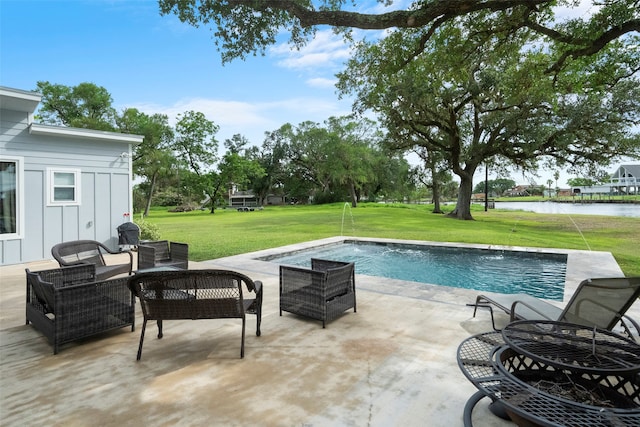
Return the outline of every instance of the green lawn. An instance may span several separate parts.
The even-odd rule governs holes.
[[[561,248],[612,252],[626,275],[640,275],[640,220],[636,218],[578,215],[556,215],[492,209],[485,213],[481,206],[472,206],[475,221],[460,221],[431,213],[432,205],[362,204],[353,210],[343,204],[268,207],[261,211],[241,213],[230,209],[217,211],[212,215],[207,210],[184,213],[169,213],[166,208],[154,208],[145,220],[159,227],[162,239],[186,242],[190,244],[190,260],[199,261],[339,235],[362,237],[372,237],[533,247]]]

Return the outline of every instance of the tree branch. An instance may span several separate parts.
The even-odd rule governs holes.
[[[314,10],[304,6],[296,0],[226,0],[230,7],[241,6],[249,7],[258,11],[268,9],[284,10],[299,20],[302,27],[310,27],[318,25],[325,25],[372,30],[378,30],[396,27],[401,28],[416,28],[425,26],[443,16],[453,17],[460,16],[479,10],[501,11],[522,5],[528,6],[551,3],[551,0],[438,0],[431,2],[424,2],[420,8],[415,10],[400,10],[379,14],[364,14],[356,12],[337,10]]]
[[[633,19],[625,22],[619,26],[614,27],[603,33],[597,38],[589,42],[587,46],[580,48],[571,49],[563,53],[557,61],[546,70],[546,73],[558,72],[562,67],[568,58],[576,59],[580,57],[593,55],[601,50],[610,42],[629,32],[640,32],[640,19]],[[585,44],[582,40],[580,44]],[[567,38],[565,35],[563,39]]]

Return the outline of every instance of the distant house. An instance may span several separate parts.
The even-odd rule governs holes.
[[[530,195],[528,191],[528,190],[530,186],[528,185],[519,185],[512,188],[510,189],[505,191],[504,195],[507,197],[528,196]]]
[[[640,194],[640,164],[636,164],[634,165],[621,165],[612,175],[610,183],[616,186],[619,192],[625,194]]]
[[[574,195],[582,195],[586,194],[591,195],[596,194],[605,195],[603,194],[614,195],[633,195],[640,194],[640,165],[621,165],[611,176],[609,183],[591,186],[580,186],[571,188]]]
[[[252,190],[238,190],[236,184],[232,185],[227,194],[223,196],[226,202],[228,207],[235,208],[244,208],[259,207],[260,205],[258,196],[256,196]],[[265,205],[282,205],[286,203],[286,199],[283,195],[269,194],[264,199],[262,203]],[[208,203],[208,197],[204,204]]]
[[[143,136],[39,124],[33,122],[33,115],[42,98],[39,94],[0,86],[0,266],[51,258],[50,249],[54,244],[64,241],[80,239],[98,240],[113,249],[118,249],[117,226],[128,220],[132,207],[132,172],[131,155],[133,146],[142,142]]]
[[[258,207],[258,202],[257,197],[250,191],[237,191],[235,192],[229,191],[228,200],[228,206],[233,208],[244,207]]]
[[[254,195],[252,191],[240,191],[231,193],[224,197],[227,201],[227,205],[232,208],[245,207],[257,207],[261,205],[258,202],[258,197]],[[281,205],[285,204],[285,196],[270,194],[265,197],[264,204],[267,205]]]

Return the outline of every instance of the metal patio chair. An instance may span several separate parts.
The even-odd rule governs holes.
[[[636,328],[636,333],[640,333],[640,327],[637,322],[625,315],[627,311],[640,296],[640,277],[599,278],[588,279],[581,282],[564,309],[526,294],[509,294],[479,295],[474,303],[474,318],[478,307],[490,309],[493,327],[497,330],[494,319],[492,306],[499,308],[510,316],[510,321],[521,320],[548,320],[566,322],[609,330],[620,324],[627,336],[633,337],[629,324]]]

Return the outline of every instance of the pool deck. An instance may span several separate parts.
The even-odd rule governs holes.
[[[490,314],[483,310],[473,319],[473,309],[465,305],[474,301],[478,291],[419,284],[357,274],[357,313],[349,311],[323,329],[321,323],[286,313],[278,315],[278,265],[255,258],[345,239],[338,237],[203,262],[190,262],[190,269],[219,268],[236,270],[264,283],[262,337],[255,337],[255,318],[248,315],[245,358],[239,359],[240,322],[236,320],[166,321],[163,340],[156,340],[154,323],[149,324],[141,362],[135,360],[142,321],[140,307],[136,306],[136,332],[128,328],[64,346],[56,356],[45,338],[24,320],[25,283],[24,267],[36,270],[57,267],[50,261],[0,267],[0,426],[50,425],[55,426],[370,426],[462,426],[463,406],[476,390],[456,365],[457,346],[470,335],[491,330]],[[580,281],[588,277],[610,277],[623,275],[610,253],[579,251],[557,251],[569,254],[565,295],[570,296]],[[488,413],[486,398],[474,410],[474,426],[514,426]],[[640,303],[636,302],[629,313],[640,320]]]

